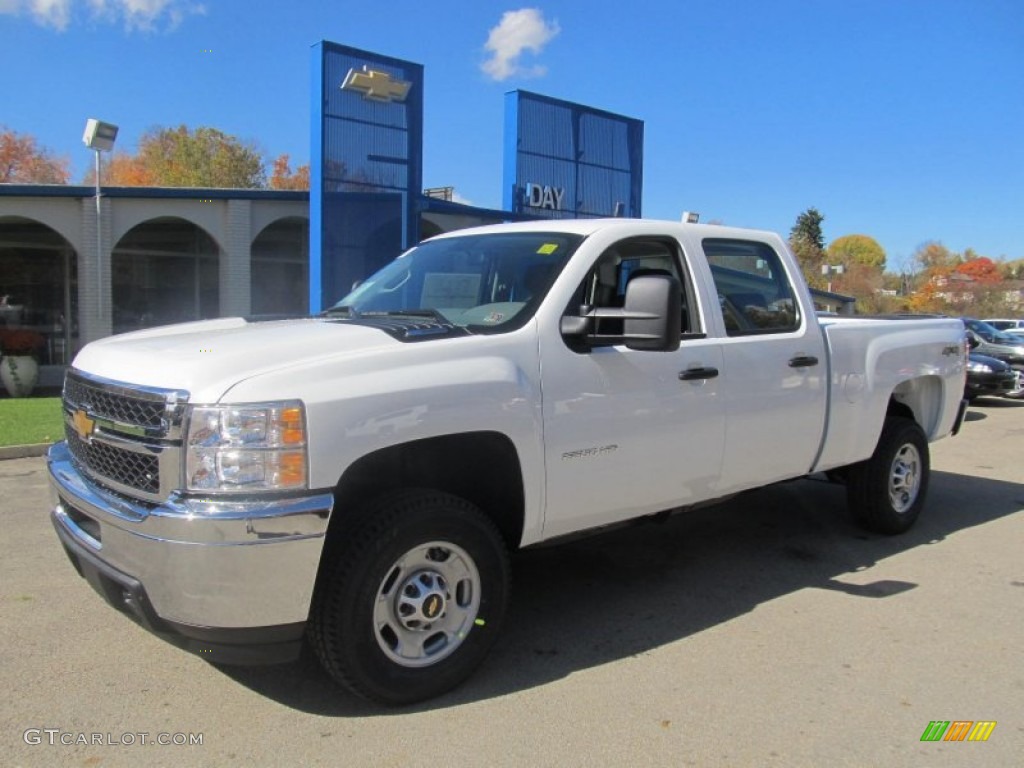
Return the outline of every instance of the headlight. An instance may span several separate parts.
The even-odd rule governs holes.
[[[304,408],[300,401],[214,406],[194,406],[190,408],[186,438],[186,489],[193,491],[226,491],[243,492],[298,489],[307,487],[308,463],[306,427]]]
[[[970,361],[967,367],[968,371],[978,373],[992,373],[996,371],[989,365],[981,362]]]

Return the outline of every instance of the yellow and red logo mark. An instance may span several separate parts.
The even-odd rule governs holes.
[[[919,741],[987,741],[992,733],[997,723],[996,721],[930,721]]]
[[[95,420],[91,419],[84,410],[76,410],[72,418],[72,424],[76,432],[83,440],[87,440],[93,432],[95,425]]]

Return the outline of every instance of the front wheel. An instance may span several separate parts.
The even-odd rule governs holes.
[[[898,534],[906,531],[914,524],[923,506],[929,481],[930,463],[927,439],[922,429],[911,418],[893,417],[886,421],[873,456],[868,459],[850,467],[847,489],[848,503],[854,515],[865,528],[882,534]]]
[[[469,502],[447,494],[429,491],[408,491],[380,499],[365,510],[360,522],[346,537],[346,543],[332,552],[333,561],[323,567],[309,627],[312,645],[328,673],[358,695],[388,705],[408,704],[437,696],[464,681],[476,669],[494,643],[505,612],[509,577],[508,555],[503,541],[494,524]]]

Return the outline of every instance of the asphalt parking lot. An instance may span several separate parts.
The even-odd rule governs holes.
[[[913,531],[895,539],[862,533],[847,519],[843,489],[812,479],[761,490],[722,505],[567,545],[522,553],[515,559],[514,596],[504,635],[483,668],[464,687],[434,702],[405,710],[385,710],[355,700],[327,681],[311,663],[249,669],[218,667],[162,643],[107,607],[69,565],[50,525],[43,458],[0,461],[0,518],[4,527],[0,580],[0,764],[19,766],[261,765],[348,766],[1020,766],[1024,748],[1024,457],[1024,403],[983,399],[971,408],[962,434],[932,446],[933,482],[924,514]],[[987,742],[922,742],[922,734],[933,721],[996,721]]]

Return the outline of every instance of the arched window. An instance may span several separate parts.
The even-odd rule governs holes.
[[[112,252],[113,332],[118,333],[166,324],[219,317],[219,262],[220,250],[213,238],[198,226],[179,218],[157,218],[138,225],[123,236]]]
[[[251,249],[251,310],[254,315],[306,314],[308,310],[309,223],[305,218],[289,217],[275,222],[263,229],[253,242]]]
[[[34,353],[42,366],[64,366],[71,360],[78,333],[77,259],[73,248],[60,234],[42,223],[21,217],[0,217],[0,328],[9,330],[18,329],[32,332],[39,341]]]

